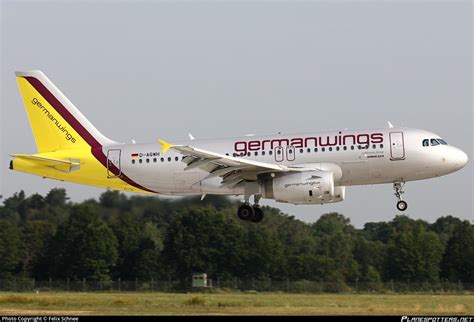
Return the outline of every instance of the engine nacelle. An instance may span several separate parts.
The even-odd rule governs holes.
[[[343,201],[345,198],[345,186],[336,186],[334,189],[334,195],[330,198],[325,198],[321,200],[322,202],[320,203],[333,203]]]
[[[344,199],[344,187],[334,187],[334,180],[333,173],[329,171],[308,171],[286,174],[279,174],[277,177],[264,181],[261,188],[263,198],[274,199],[279,202],[298,204],[312,204],[332,202],[336,202],[335,191],[337,193],[339,201]]]

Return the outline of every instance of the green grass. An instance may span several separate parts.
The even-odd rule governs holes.
[[[305,315],[379,315],[474,315],[474,295],[470,294],[453,295],[409,294],[302,294],[257,293],[182,294],[168,293],[86,293],[47,292],[38,294],[30,293],[0,293],[0,315],[146,315]]]

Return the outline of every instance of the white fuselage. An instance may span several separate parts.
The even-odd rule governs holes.
[[[250,136],[228,139],[183,141],[175,143],[196,147],[235,157],[275,164],[298,166],[314,165],[334,173],[334,186],[362,185],[400,182],[425,179],[449,174],[462,168],[467,162],[467,155],[459,149],[445,144],[430,144],[431,139],[439,139],[440,137],[428,131],[403,128],[349,131],[345,130],[338,131],[298,134],[281,134],[266,136]],[[159,143],[150,144],[123,144],[103,147],[104,152],[122,172],[143,186],[157,193],[179,195],[210,194],[226,194],[239,195],[244,193],[243,188],[238,186],[230,188],[221,186],[221,178],[217,177],[203,180],[210,172],[197,168],[185,171],[186,163],[182,162],[183,155],[173,150],[163,153]],[[428,146],[423,146],[423,140],[428,140]]]

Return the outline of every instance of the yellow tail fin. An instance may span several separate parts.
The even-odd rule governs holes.
[[[29,72],[16,72],[17,80],[21,95],[23,100],[39,153],[56,151],[61,149],[76,148],[101,146],[115,143],[102,135],[41,71],[31,71]]]

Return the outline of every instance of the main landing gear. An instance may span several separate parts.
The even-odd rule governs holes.
[[[400,211],[404,211],[406,210],[408,206],[406,202],[402,200],[402,199],[401,195],[405,192],[402,189],[405,183],[406,182],[394,182],[393,187],[395,191],[395,196],[397,197],[398,201],[396,205],[397,209]]]
[[[257,223],[262,221],[264,218],[264,213],[263,211],[258,204],[260,197],[260,196],[255,195],[254,198],[255,202],[253,206],[250,205],[249,200],[246,200],[244,204],[239,207],[238,210],[237,214],[240,220],[249,221]]]

